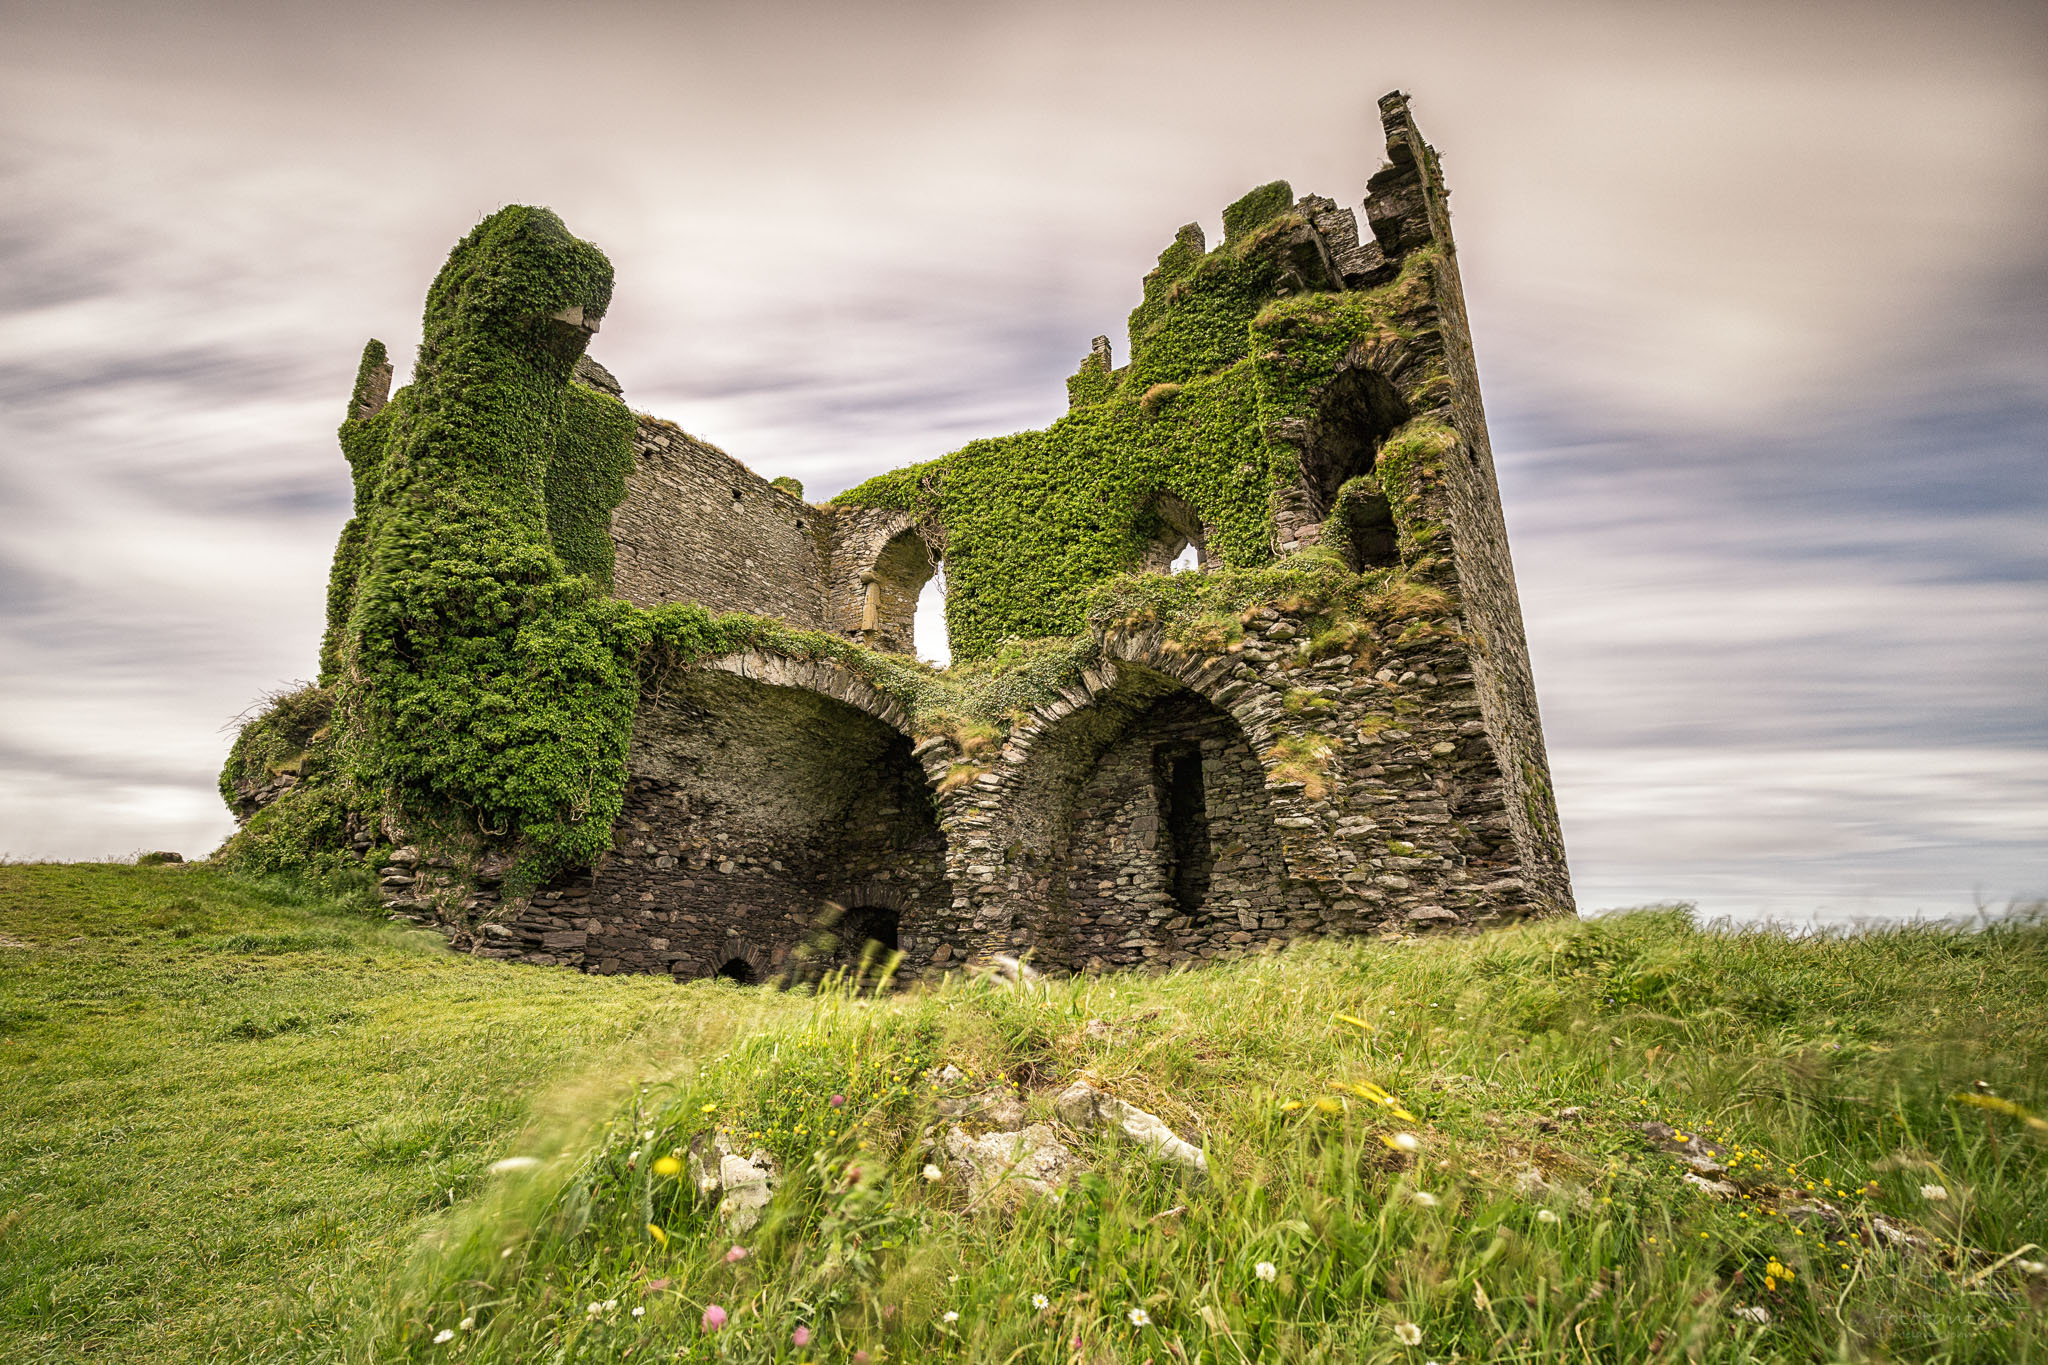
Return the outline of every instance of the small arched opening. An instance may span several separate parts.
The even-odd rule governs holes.
[[[733,956],[720,965],[715,974],[717,978],[730,981],[740,985],[752,986],[759,983],[758,973],[752,964],[744,957]]]
[[[1154,495],[1144,508],[1141,532],[1147,537],[1137,567],[1140,571],[1172,574],[1203,569],[1208,566],[1207,531],[1199,515],[1187,501],[1172,493],[1160,492]]]
[[[871,943],[885,952],[898,951],[899,918],[896,909],[880,906],[857,906],[848,909],[840,921],[839,934],[842,949],[851,949],[856,956]]]
[[[918,619],[925,595],[938,570],[938,560],[924,536],[916,528],[898,534],[884,545],[872,566],[861,574],[863,594],[859,631],[862,641],[872,648],[895,653],[915,653]]]
[[[1351,479],[1339,489],[1325,527],[1324,541],[1340,554],[1353,573],[1397,566],[1400,561],[1397,529],[1390,505],[1376,477],[1362,474]]]

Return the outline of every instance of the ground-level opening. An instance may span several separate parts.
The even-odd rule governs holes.
[[[731,957],[720,965],[715,974],[719,978],[729,980],[742,985],[758,985],[758,975],[752,964],[742,957]]]
[[[1214,856],[1209,827],[1201,750],[1198,742],[1175,742],[1157,746],[1154,752],[1156,797],[1164,830],[1161,843],[1166,855],[1165,880],[1175,905],[1187,913],[1198,911],[1206,898]]]
[[[899,949],[898,912],[891,908],[875,906],[860,906],[848,909],[841,918],[838,933],[842,951],[850,949],[856,958],[871,942],[885,952],[893,952]]]
[[[1170,678],[1135,665],[1117,665],[1117,685],[1039,734],[1011,792],[1016,812],[1004,833],[1015,889],[1007,895],[1016,935],[1048,966],[1078,970],[1199,960],[1231,951],[1284,914],[1284,852],[1266,794],[1264,769],[1243,729],[1229,713]]]
[[[741,938],[759,975],[801,977],[820,931],[819,906],[831,901],[871,908],[876,899],[848,901],[848,887],[881,887],[893,909],[868,911],[861,932],[928,960],[952,898],[930,782],[902,732],[856,705],[805,686],[772,684],[712,667],[672,674],[644,697],[636,720],[626,804],[587,906],[596,921],[585,955],[616,970],[665,970],[685,979],[715,974],[733,957],[732,940]]]

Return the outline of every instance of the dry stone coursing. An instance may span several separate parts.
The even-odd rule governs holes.
[[[938,783],[963,756],[946,739],[910,734],[910,717],[843,668],[764,653],[707,662],[661,679],[644,696],[629,758],[630,788],[609,857],[510,904],[487,874],[464,903],[476,953],[586,968],[761,980],[846,958],[826,928],[899,946],[913,974],[1013,954],[1051,971],[1173,966],[1258,950],[1302,937],[1470,927],[1571,908],[1570,893],[1440,175],[1400,96],[1381,103],[1390,163],[1372,178],[1363,241],[1353,213],[1312,196],[1295,206],[1304,286],[1363,288],[1391,280],[1408,254],[1430,246],[1440,257],[1402,324],[1362,339],[1298,433],[1302,482],[1274,490],[1272,541],[1283,552],[1314,544],[1345,480],[1373,468],[1381,442],[1411,418],[1446,423],[1457,439],[1417,483],[1409,515],[1438,528],[1429,546],[1402,529],[1401,565],[1448,596],[1443,612],[1375,627],[1353,647],[1312,661],[1302,651],[1314,623],[1273,605],[1248,614],[1242,641],[1218,653],[1189,652],[1157,625],[1097,631],[1101,660],[1058,699],[1022,716],[941,795]],[[905,652],[918,592],[946,552],[946,529],[902,510],[806,504],[668,423],[641,417],[626,498],[613,517],[617,592],[640,604],[686,601],[769,616]],[[455,877],[394,864],[385,883],[395,905],[444,906]],[[1152,507],[1162,526],[1153,568],[1204,531],[1175,499]]]

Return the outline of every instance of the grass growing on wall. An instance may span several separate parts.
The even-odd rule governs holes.
[[[1700,932],[1674,911],[1522,926],[1479,937],[1311,945],[1169,976],[1081,978],[1023,994],[956,982],[879,999],[603,977],[450,957],[430,938],[364,922],[353,909],[188,868],[0,867],[0,1237],[0,1355],[13,1359],[788,1361],[1226,1362],[2032,1360],[2048,1345],[2040,1245],[2048,1233],[2048,1048],[2048,930],[2036,919],[1972,933],[1918,927],[1848,938]],[[954,1176],[925,1180],[923,1136],[944,1127],[935,1101],[1023,1077],[1033,1118],[1049,1121],[1092,1170],[1058,1204],[1003,1196],[971,1209]],[[762,1230],[726,1236],[659,1158],[714,1125],[780,1153],[785,1176]],[[1083,1071],[1207,1149],[1211,1178],[1185,1181],[1129,1146],[1057,1126],[1048,1097]],[[1640,1126],[1655,1121],[1720,1144],[1737,1198],[1708,1195]],[[1834,1232],[1786,1213],[1813,1197],[1844,1211]],[[949,1061],[968,1079],[935,1090],[931,1072]],[[531,1171],[490,1174],[505,1156],[533,1157]],[[713,1303],[730,1316],[715,1335],[700,1326]],[[1889,1245],[1875,1218],[1923,1242]]]

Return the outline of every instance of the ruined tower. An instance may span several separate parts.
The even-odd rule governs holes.
[[[554,554],[545,589],[523,589],[521,641],[542,630],[572,641],[579,670],[471,721],[564,763],[492,768],[488,742],[477,749],[475,791],[421,760],[379,764],[379,716],[407,706],[403,669],[376,670],[377,587],[343,564],[400,564],[409,587],[534,573],[529,550],[477,565],[402,556],[405,488],[417,486],[436,392],[385,397],[370,357],[342,433],[358,476],[359,512],[338,559],[327,704],[254,723],[222,783],[246,814],[244,853],[277,844],[272,802],[330,802],[329,835],[311,835],[377,861],[398,912],[436,919],[479,955],[754,981],[843,959],[865,941],[900,951],[913,974],[1000,950],[1068,970],[1198,961],[1304,936],[1485,925],[1573,908],[1440,171],[1398,92],[1379,102],[1388,162],[1367,181],[1363,214],[1275,181],[1226,208],[1220,244],[1184,226],[1145,279],[1122,366],[1099,337],[1068,384],[1069,414],[1046,429],[970,444],[814,506],[670,423],[624,409],[616,380],[580,353],[609,295],[609,277],[531,224],[429,298],[430,340],[474,325],[493,347],[552,358],[506,400],[526,465],[481,448],[445,476],[528,490],[495,502]],[[944,564],[954,665],[941,673],[907,658],[918,590]],[[480,312],[485,281],[542,279],[558,258],[583,282]],[[494,619],[446,629],[448,658],[489,658]],[[253,763],[304,741],[291,782]],[[470,309],[435,329],[436,298]],[[426,678],[436,669],[401,650],[390,656]],[[312,739],[305,717],[331,713],[336,722]],[[1198,568],[1168,572],[1190,546]]]

